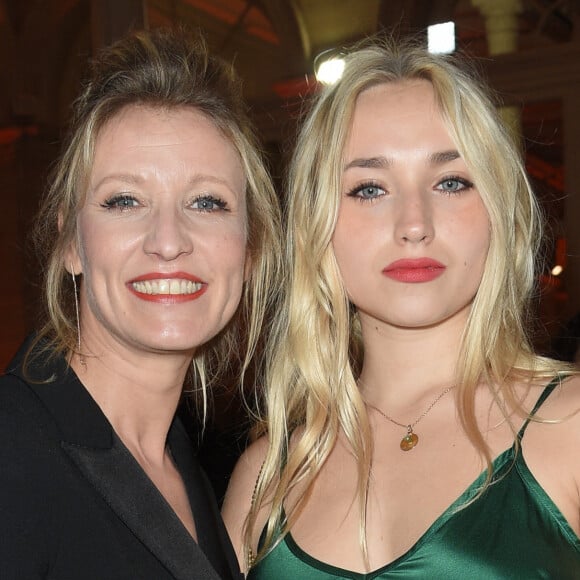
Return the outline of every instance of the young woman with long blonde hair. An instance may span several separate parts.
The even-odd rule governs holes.
[[[257,431],[263,435],[246,451],[234,473],[224,508],[225,520],[244,568],[253,580],[360,578],[580,578],[580,382],[573,369],[535,354],[526,334],[539,245],[541,216],[515,142],[502,124],[486,88],[455,58],[430,54],[421,47],[376,42],[348,54],[343,79],[320,94],[303,124],[290,170],[288,209],[288,289],[272,343],[269,378],[264,395],[266,414]]]

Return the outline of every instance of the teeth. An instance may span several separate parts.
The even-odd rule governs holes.
[[[136,282],[132,282],[132,286],[138,293],[153,295],[181,295],[192,294],[200,290],[203,284],[193,282],[188,280],[170,279],[160,279],[158,280],[152,280]]]

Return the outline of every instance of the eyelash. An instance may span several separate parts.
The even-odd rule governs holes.
[[[368,181],[358,185],[347,193],[347,197],[352,197],[356,199],[362,203],[375,201],[379,197],[386,194],[385,190],[381,187],[377,183],[372,181]],[[364,197],[361,195],[359,195],[362,191],[369,188],[374,189],[383,193],[373,197]]]
[[[374,201],[387,193],[377,182],[369,181],[358,185],[347,193],[347,196],[358,199],[361,203]],[[445,177],[438,182],[436,186],[436,189],[448,195],[458,195],[462,192],[470,189],[474,187],[474,183],[462,177],[451,175]],[[439,189],[442,184],[452,181],[457,183],[462,186],[455,190],[451,190]],[[360,193],[367,188],[371,188],[384,193],[380,193],[372,197],[363,197]]]
[[[192,205],[203,203],[210,203],[217,207],[211,209],[205,208],[193,208],[203,212],[210,213],[214,211],[230,211],[227,203],[222,199],[215,197],[212,195],[201,195],[192,200]]]
[[[106,200],[100,206],[108,210],[115,210],[126,211],[131,209],[135,207],[138,203],[137,199],[134,196],[126,194],[119,194],[121,195],[116,195]],[[128,204],[129,201],[132,204]]]
[[[101,205],[104,209],[111,210],[127,211],[136,207],[140,204],[134,196],[126,194],[119,194],[121,195],[116,195],[104,201]],[[229,211],[227,202],[211,195],[200,195],[192,200],[191,205],[194,206],[202,203],[209,204],[213,204],[214,207],[210,208],[193,207],[198,211],[206,213],[210,213],[214,211]]]
[[[462,177],[451,175],[444,178],[437,183],[437,188],[446,182],[454,181],[461,185],[460,189],[452,190],[448,190],[440,189],[440,191],[449,195],[457,195],[464,191],[468,190],[474,187],[474,183]]]

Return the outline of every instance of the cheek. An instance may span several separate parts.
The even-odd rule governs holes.
[[[341,211],[340,211],[331,241],[332,248],[337,262],[342,270],[343,262],[348,258],[351,248],[351,244],[349,244],[349,238],[354,239],[360,239],[359,235],[353,238],[352,233],[352,227],[353,225],[345,214]]]
[[[112,240],[100,235],[95,227],[93,231],[87,230],[83,230],[82,235],[79,236],[79,255],[85,282],[85,286],[90,285],[90,281],[102,271],[113,268],[115,263],[115,257],[120,254],[118,243],[114,244],[114,248],[110,248]]]
[[[214,247],[216,263],[223,271],[237,280],[239,276],[240,285],[243,282],[247,265],[247,237],[244,229],[226,234],[216,242]]]
[[[80,257],[85,273],[89,267],[99,263],[100,259],[109,254],[108,248],[111,242],[115,241],[116,245],[119,246],[119,241],[118,236],[111,236],[103,235],[103,228],[99,228],[92,220],[81,217],[78,224],[78,244]]]
[[[244,282],[247,278],[248,261],[247,254],[247,240],[244,232],[240,234],[224,237],[219,245],[215,247],[215,267],[216,281],[221,289],[219,290],[222,326],[234,315],[239,306],[243,292]]]
[[[345,214],[339,216],[332,239],[332,247],[335,258],[341,273],[348,285],[350,275],[365,267],[365,262],[372,258],[373,250],[384,245],[384,232],[376,228],[374,223],[367,220],[357,220]]]
[[[336,237],[332,243],[332,249],[340,278],[346,292],[351,299],[354,292],[355,293],[360,281],[364,278],[365,270],[365,253],[349,244],[347,239],[340,237]]]
[[[485,262],[489,249],[491,239],[490,224],[486,214],[482,218],[475,223],[473,228],[467,231],[472,239],[474,248],[473,251],[475,257],[481,261]]]
[[[441,231],[443,239],[454,246],[456,252],[460,252],[459,256],[462,256],[462,261],[466,267],[472,266],[478,266],[485,262],[488,253],[490,242],[490,224],[488,216],[483,204],[480,201],[475,207],[471,206],[448,221]]]
[[[473,229],[465,239],[464,246],[465,250],[464,261],[464,266],[467,272],[480,279],[483,274],[489,250],[490,238],[489,231],[486,227],[479,229]]]

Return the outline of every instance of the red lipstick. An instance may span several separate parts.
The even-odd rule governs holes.
[[[403,259],[394,261],[382,270],[383,274],[388,277],[397,281],[405,283],[422,283],[432,281],[444,273],[446,267],[438,261],[428,258],[420,258],[418,259]]]
[[[197,277],[184,272],[173,272],[171,273],[148,273],[135,278],[128,282],[127,286],[130,291],[141,300],[165,304],[174,304],[192,301],[200,297],[207,290],[207,284]]]

